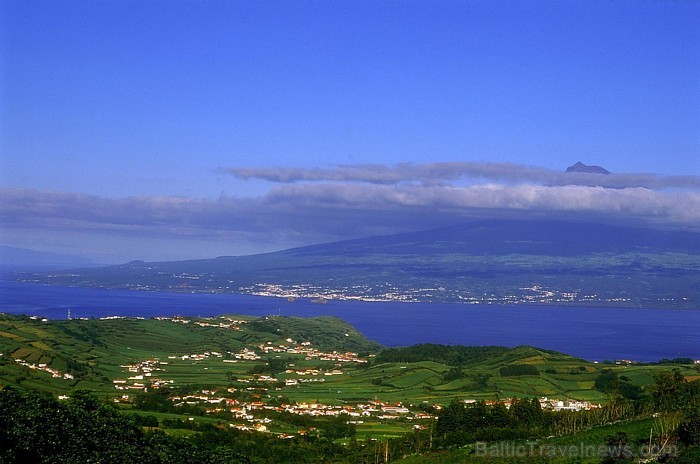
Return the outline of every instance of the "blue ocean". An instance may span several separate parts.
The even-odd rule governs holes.
[[[420,343],[517,346],[525,344],[559,351],[590,360],[617,360],[654,361],[664,358],[687,357],[700,360],[700,311],[654,309],[584,308],[544,306],[512,306],[342,301],[330,301],[326,304],[315,304],[306,298],[289,303],[286,299],[234,294],[192,294],[67,287],[0,281],[0,312],[42,316],[51,319],[66,319],[69,309],[71,317],[137,316],[141,317],[170,316],[213,316],[223,314],[310,316],[331,315],[342,318],[370,338],[386,346],[403,346]]]

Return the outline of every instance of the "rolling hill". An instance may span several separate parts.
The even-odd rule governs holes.
[[[251,381],[277,361],[282,367],[275,373],[280,381],[291,378],[312,378],[311,372],[300,373],[299,369],[342,370],[344,374],[325,376],[323,382],[289,383],[282,389],[284,394],[298,401],[323,397],[327,402],[364,401],[379,395],[390,401],[427,400],[445,403],[454,398],[492,398],[497,394],[512,396],[554,396],[603,401],[604,394],[593,389],[595,380],[606,368],[622,372],[635,384],[642,386],[652,383],[654,373],[669,368],[662,365],[629,365],[597,364],[561,353],[528,346],[513,347],[423,344],[399,348],[386,348],[369,340],[342,320],[332,317],[303,318],[282,316],[257,317],[236,315],[201,318],[174,317],[153,319],[121,318],[54,320],[0,314],[0,386],[11,385],[64,394],[75,389],[87,389],[112,397],[121,395],[119,385],[132,386],[140,383],[157,390],[157,379],[167,380],[169,387],[196,390],[204,385],[225,389],[233,383]],[[341,358],[349,352],[357,353],[370,362]],[[692,366],[683,372],[694,373]]]

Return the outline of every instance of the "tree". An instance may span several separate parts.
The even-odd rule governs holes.
[[[696,406],[689,410],[680,424],[678,430],[679,438],[685,443],[689,445],[700,445],[700,406]]]
[[[509,417],[508,410],[502,402],[498,402],[491,408],[490,413],[490,425],[494,427],[503,428],[508,426],[510,422]]]
[[[624,432],[618,432],[614,435],[610,435],[606,437],[607,452],[601,464],[618,464],[630,462],[633,454],[629,444],[628,434]]]
[[[68,402],[59,402],[51,397],[32,392],[21,392],[6,387],[0,394],[0,462],[13,463],[27,462],[38,463],[74,463],[83,462],[120,463],[158,463],[157,457],[144,446],[143,431],[129,418],[120,414],[112,407],[102,405],[86,391],[76,391]]]
[[[656,376],[655,382],[652,388],[654,398],[657,409],[664,411],[678,410],[691,403],[688,394],[690,393],[686,387],[687,382],[682,374],[677,368],[671,372],[667,371],[661,373]]]
[[[437,416],[436,434],[444,437],[449,434],[457,432],[462,428],[465,420],[466,412],[464,404],[454,398],[449,405],[440,410]]]
[[[510,412],[512,420],[515,426],[520,426],[532,430],[544,425],[544,414],[537,398],[527,399],[519,399],[515,398],[511,405]]]
[[[462,378],[466,375],[465,374],[461,367],[457,366],[459,367],[451,367],[448,371],[443,374],[443,381],[445,382],[449,382],[458,379]]]
[[[594,383],[594,389],[607,393],[609,393],[617,389],[619,385],[619,380],[618,375],[614,372],[610,370],[605,370],[599,374]]]

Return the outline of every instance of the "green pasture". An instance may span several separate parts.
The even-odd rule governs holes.
[[[491,355],[468,361],[456,373],[453,366],[432,360],[362,364],[325,362],[318,358],[305,359],[305,355],[282,353],[262,354],[256,346],[270,342],[274,345],[287,344],[286,337],[298,341],[313,340],[311,345],[344,352],[359,347],[378,353],[378,347],[346,324],[334,318],[256,318],[241,316],[229,317],[250,321],[237,329],[196,325],[198,321],[207,324],[217,324],[226,318],[204,319],[191,318],[187,324],[174,320],[136,319],[43,321],[19,316],[0,315],[0,385],[13,385],[58,394],[68,394],[75,389],[90,389],[101,399],[109,401],[124,394],[135,395],[136,390],[116,390],[112,381],[136,375],[121,366],[157,359],[165,364],[142,382],[157,379],[173,381],[171,386],[182,392],[212,389],[222,392],[232,386],[247,395],[254,395],[264,400],[283,398],[296,402],[317,402],[338,405],[375,400],[410,405],[447,404],[454,399],[476,399],[489,400],[513,397],[543,397],[584,400],[603,404],[608,396],[594,388],[595,379],[606,369],[614,370],[621,379],[641,387],[652,384],[659,373],[677,368],[687,377],[699,376],[698,366],[595,364],[559,353],[527,347],[490,351]],[[289,369],[317,369],[323,372],[317,376],[279,372],[275,376],[283,384],[285,379],[323,379],[323,382],[304,382],[292,387],[257,382],[251,372],[264,367],[270,359]],[[377,421],[357,425],[358,437],[368,434],[379,437],[397,436],[410,430],[413,424],[409,422]],[[75,379],[54,378],[48,373],[18,365],[13,359],[22,359],[30,363],[44,363],[62,373],[71,372]],[[262,359],[228,361],[243,348],[256,350]],[[525,375],[504,376],[502,369],[508,366],[535,366]],[[222,353],[197,360],[182,357],[206,353]],[[324,375],[324,370],[341,369],[342,375]],[[273,430],[286,431],[284,424],[274,424]]]

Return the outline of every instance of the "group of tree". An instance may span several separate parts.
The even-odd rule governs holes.
[[[642,388],[634,384],[625,376],[620,376],[609,368],[599,374],[594,383],[594,388],[602,392],[610,394],[616,393],[622,396],[622,397],[634,400],[641,400],[645,398],[645,393]]]
[[[59,401],[52,397],[39,393],[6,387],[0,393],[0,460],[3,464],[38,463],[140,463],[144,464],[197,463],[209,464],[244,463],[246,459],[231,453],[231,450],[199,447],[195,442],[169,437],[162,433],[146,432],[132,419],[112,407],[101,404],[95,397],[84,391],[75,391],[69,400]]]
[[[151,415],[128,415],[111,405],[101,403],[87,391],[74,391],[68,400],[59,400],[47,394],[7,387],[0,391],[0,464],[51,463],[83,464],[87,463],[118,464],[232,464],[333,462],[338,463],[375,463],[380,443],[353,440],[345,446],[335,442],[340,437],[354,437],[354,426],[339,418],[332,418],[318,423],[319,433],[282,440],[277,435],[242,431],[230,428],[227,423],[214,424],[195,421],[158,419]],[[159,427],[190,428],[194,433],[188,438],[180,438],[164,433]]]
[[[503,377],[524,376],[538,376],[540,375],[539,371],[536,366],[529,364],[512,364],[501,367],[499,370],[500,375]]]
[[[377,354],[375,364],[389,363],[431,361],[452,366],[465,366],[473,363],[482,362],[486,358],[501,355],[508,352],[509,348],[498,346],[471,346],[453,345],[433,344],[428,343],[424,344],[419,344],[406,347],[384,349]]]
[[[531,399],[513,399],[508,409],[503,402],[498,402],[488,405],[484,402],[480,401],[468,404],[455,400],[438,412],[435,429],[436,445],[441,447],[455,445],[461,445],[478,441],[493,441],[523,439],[540,436],[551,428],[551,416],[544,413],[537,398]]]

